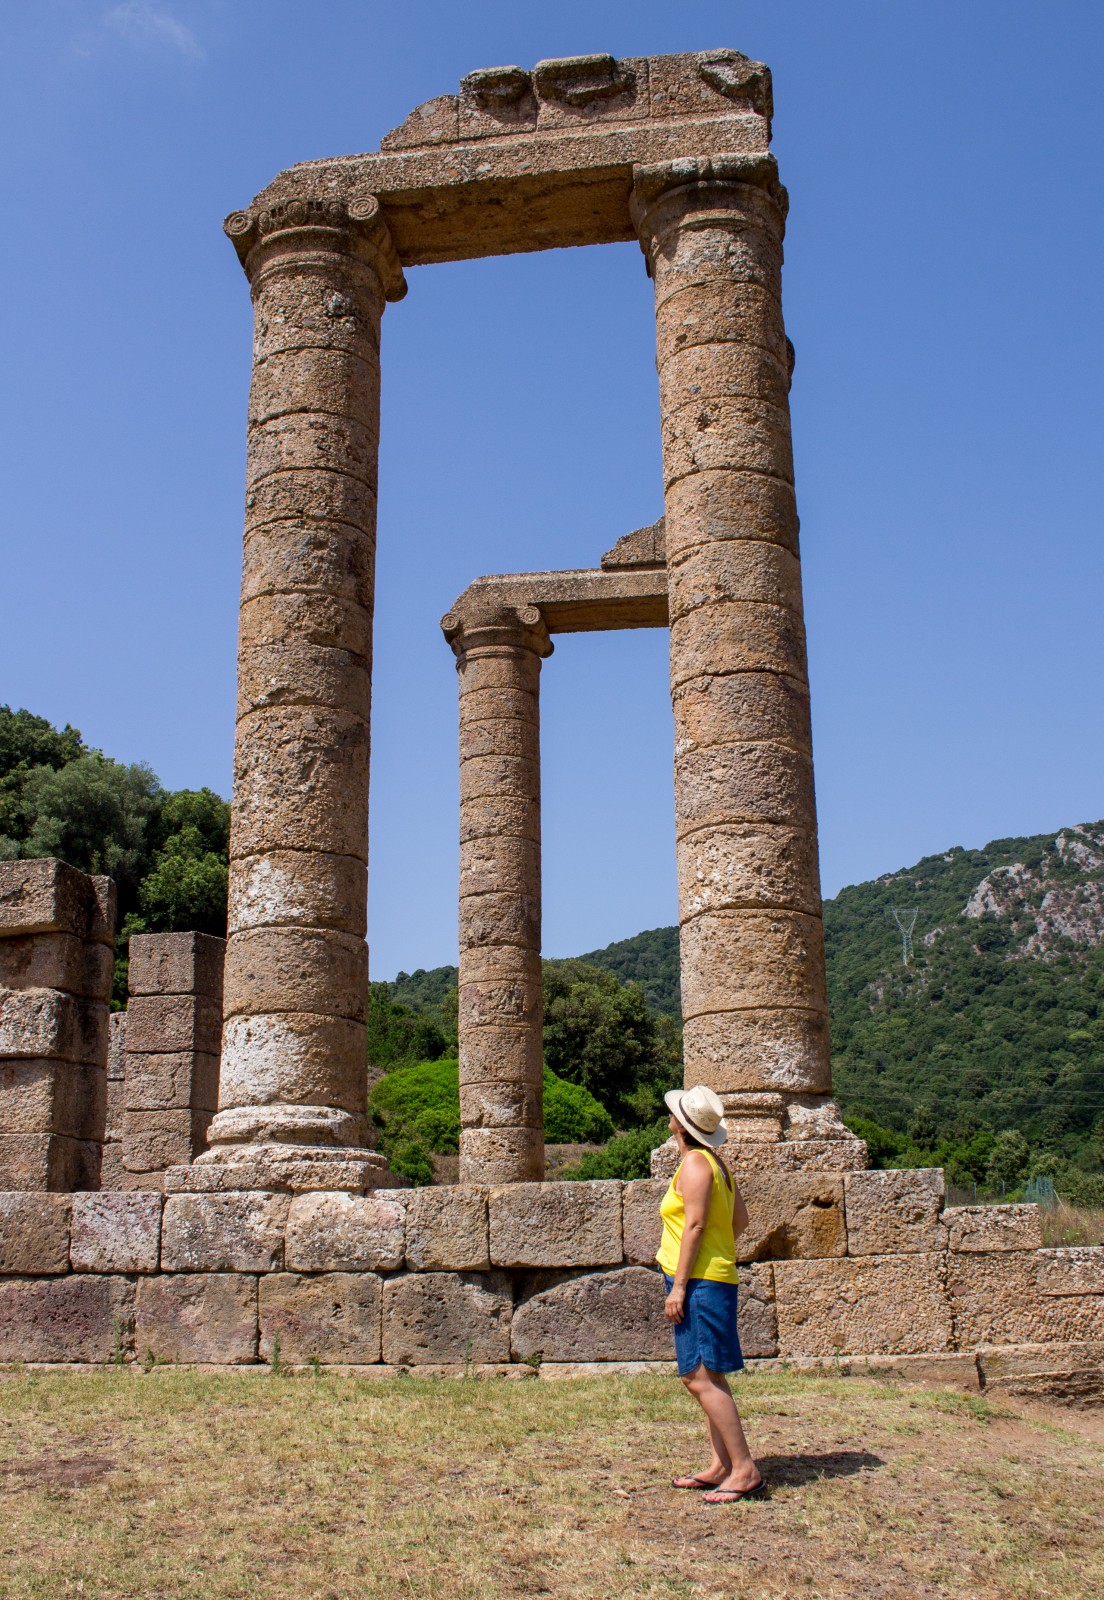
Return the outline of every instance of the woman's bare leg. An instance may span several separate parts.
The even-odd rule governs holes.
[[[706,1467],[693,1476],[700,1480],[708,1480],[717,1486],[731,1473],[731,1462],[726,1452],[723,1439],[707,1411],[705,1412],[711,1447],[711,1459]],[[696,1397],[694,1384],[697,1374],[681,1378],[688,1391]],[[699,1373],[706,1369],[698,1368]]]
[[[718,1488],[745,1490],[755,1485],[761,1476],[748,1447],[738,1412],[725,1376],[701,1366],[683,1382],[702,1408],[707,1419],[716,1460],[710,1466],[726,1467],[725,1475],[718,1481]],[[702,1476],[714,1477],[714,1471],[710,1470]]]

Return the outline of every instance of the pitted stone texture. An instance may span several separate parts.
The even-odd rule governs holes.
[[[365,1021],[368,986],[368,948],[364,940],[329,929],[318,930],[280,927],[243,931],[235,935],[228,948],[225,983],[225,1016],[286,1011],[320,1012],[329,1016],[345,1016],[356,1022]]]
[[[70,1225],[72,1202],[67,1195],[40,1193],[0,1192],[0,1274],[22,1274],[33,1275],[63,1273],[68,1270]]]
[[[114,962],[111,945],[87,941],[68,934],[32,934],[23,936],[0,936],[0,987],[11,989],[52,988],[85,999],[106,1001],[111,992]]]
[[[282,1144],[278,1145],[241,1145],[206,1154],[193,1163],[168,1169],[164,1176],[165,1193],[223,1193],[260,1190],[298,1194],[320,1191],[338,1191],[358,1195],[403,1181],[389,1171],[385,1158],[376,1151]]]
[[[132,1346],[134,1319],[134,1286],[124,1277],[70,1275],[44,1279],[0,1279],[0,1362],[79,1362],[108,1363],[120,1350],[125,1354]]]
[[[74,1272],[139,1274],[159,1271],[162,1198],[161,1193],[126,1193],[103,1191],[74,1196],[70,1258]]]
[[[692,679],[678,689],[674,696],[679,712],[679,741],[675,748],[678,756],[733,741],[746,743],[759,737],[801,752],[810,749],[811,737],[809,696],[807,688],[797,680],[781,675],[752,672],[735,672]]]
[[[256,1361],[258,1336],[258,1281],[253,1275],[206,1273],[144,1277],[138,1280],[134,1343],[137,1358],[172,1363],[205,1363],[237,1365]],[[76,1278],[78,1282],[112,1281]]]
[[[90,877],[55,858],[0,862],[0,936],[45,933],[71,934],[82,940],[111,944],[114,938],[116,899],[114,883],[107,877]]]
[[[172,1195],[166,1200],[162,1228],[161,1261],[165,1272],[266,1272],[279,1270],[283,1266],[285,1225],[291,1199],[285,1194],[256,1193]]]
[[[514,1358],[523,1360],[539,1356],[550,1361],[647,1360],[671,1358],[672,1334],[664,1315],[665,1285],[659,1272],[640,1266],[568,1277],[541,1288],[539,1278],[515,1310],[511,1338]]]
[[[749,1212],[749,1227],[736,1240],[737,1261],[746,1262],[767,1260],[816,1259],[840,1257],[847,1254],[847,1236],[844,1220],[844,1178],[836,1176],[807,1173],[760,1173],[741,1173],[737,1180]]]
[[[695,1064],[695,1080],[720,1093],[763,1090],[830,1093],[831,1085],[827,1011],[790,1007],[752,1007],[745,1010],[718,1012],[686,1017],[684,1025],[684,1048]]]
[[[939,1252],[835,1260],[778,1262],[773,1266],[781,1354],[788,1356],[831,1356],[838,1354],[900,1354],[941,1351],[953,1348],[951,1317],[944,1292],[942,1274],[945,1257]]]
[[[132,996],[127,1007],[127,1053],[165,1053],[178,1051],[217,1054],[220,1046],[222,1017],[219,1003],[211,998],[193,994],[170,995],[151,994]]]
[[[779,1351],[778,1320],[775,1302],[774,1269],[769,1262],[739,1266],[738,1325],[742,1355],[748,1360],[775,1357]]]
[[[415,1272],[483,1270],[489,1267],[487,1190],[476,1186],[462,1184],[448,1187],[426,1187],[386,1193],[386,1198],[403,1206],[406,1214],[406,1266]]]
[[[662,1234],[662,1224],[659,1208],[667,1187],[667,1181],[658,1179],[641,1179],[624,1183],[622,1199],[623,1256],[626,1262],[636,1265],[654,1266]]]
[[[220,1079],[220,1106],[223,1111],[245,1106],[270,1105],[275,1108],[318,1105],[338,1108],[363,1121],[365,1096],[364,1025],[348,1018],[296,1012],[229,1017],[224,1032]]]
[[[502,1362],[510,1359],[510,1328],[513,1304],[510,1280],[500,1272],[476,1273],[412,1273],[385,1280],[383,1292],[383,1360],[396,1365],[420,1365],[438,1362]]]
[[[366,928],[367,867],[362,858],[311,852],[275,850],[261,855],[247,855],[231,863],[230,933],[237,933],[248,928],[285,925],[342,928],[363,938]]]
[[[381,1359],[381,1279],[372,1273],[345,1272],[303,1276],[292,1273],[269,1274],[259,1279],[260,1356],[271,1362],[278,1336],[280,1361],[299,1364],[317,1361],[327,1363],[374,1364]]]
[[[963,1348],[981,1344],[1045,1343],[1059,1341],[1104,1340],[1104,1295],[1055,1295],[1041,1293],[1040,1279],[1046,1267],[1041,1250],[999,1251],[949,1254],[948,1263],[948,1286],[958,1343]]]
[[[134,1054],[129,1057],[125,1091],[126,1107],[132,1111],[193,1111],[213,1113],[217,1106],[219,1077],[218,1055],[178,1051],[165,1054]]]
[[[131,995],[202,995],[217,1000],[221,998],[225,940],[213,936],[194,932],[132,935],[129,942],[128,986]]]
[[[866,1169],[867,1149],[864,1141],[849,1139],[785,1139],[772,1142],[746,1142],[741,1144],[730,1139],[718,1152],[740,1183],[748,1173],[847,1173]],[[670,1178],[678,1165],[679,1154],[673,1140],[668,1140],[651,1154],[651,1171],[655,1178]]]
[[[849,1174],[844,1180],[846,1192],[847,1251],[851,1256],[939,1251],[945,1245],[946,1233],[939,1222],[945,1191],[943,1169],[914,1169],[910,1170],[879,1170]]]
[[[0,1060],[0,1134],[55,1135],[77,1140],[98,1139],[106,1123],[107,1080],[103,1067],[45,1058]],[[29,1185],[12,1183],[9,1187],[16,1188]]]
[[[686,886],[686,915],[691,918],[704,911],[730,910],[743,906],[780,906],[819,916],[821,905],[817,873],[816,834],[810,829],[772,823],[735,823],[694,833],[678,842],[681,880]]]
[[[819,919],[795,912],[751,910],[702,913],[681,928],[683,1014],[688,1018],[702,1014],[762,1007],[791,1007],[822,1012],[827,1008],[822,949],[822,929]]]
[[[984,1386],[988,1388],[991,1384],[1030,1375],[1095,1370],[1098,1374],[1104,1367],[1104,1342],[1057,1341],[1045,1343],[1025,1343],[1013,1345],[980,1345],[975,1355]]]
[[[129,1171],[135,1173],[160,1173],[173,1164],[189,1162],[196,1152],[204,1148],[211,1115],[210,1111],[188,1110],[128,1110],[123,1113],[123,1165]]]
[[[372,1196],[362,1197],[340,1192],[317,1192],[295,1196],[287,1217],[285,1262],[290,1271],[316,1272],[393,1270],[402,1266],[405,1254],[405,1216],[402,1204]]]
[[[1039,1211],[1037,1205],[1011,1204],[946,1208],[942,1215],[943,1224],[948,1231],[950,1249],[954,1252],[975,1253],[1033,1250],[1041,1247],[1043,1243],[1039,1219]]]
[[[108,1044],[108,1009],[104,1002],[79,998],[54,989],[0,989],[0,1057],[13,1059],[44,1058],[106,1068]]]
[[[616,1265],[622,1261],[621,1184],[613,1179],[570,1183],[514,1183],[492,1188],[489,1198],[490,1258],[495,1266],[546,1268]]]
[[[528,1187],[537,1186],[544,1170],[544,1142],[542,1129],[538,1127],[462,1129],[460,1137],[460,1178],[462,1182],[489,1185],[519,1183],[519,1174],[529,1174]]]
[[[9,1191],[44,1190],[67,1192],[93,1188],[97,1185],[101,1148],[98,1142],[54,1134],[0,1133],[0,1186]]]
[[[1104,1295],[1104,1246],[1076,1246],[1045,1249],[1039,1252],[1037,1272],[1040,1293],[1047,1296]]]

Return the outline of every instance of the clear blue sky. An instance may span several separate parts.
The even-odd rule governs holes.
[[[925,853],[1104,814],[1101,418],[1101,96],[1104,14],[1097,0],[773,0],[769,3],[548,0],[545,5],[356,0],[8,0],[1,10],[4,241],[0,249],[4,482],[0,700],[67,722],[119,760],[147,760],[167,785],[229,789],[250,325],[248,289],[220,221],[294,161],[369,149],[412,108],[478,67],[601,50],[628,55],[735,46],[774,69],[776,149],[792,199],[785,282],[787,324],[798,351],[793,400],[825,892],[910,863]],[[412,269],[408,298],[385,314],[370,920],[374,975],[455,960],[456,811],[455,676],[437,621],[459,590],[482,572],[592,565],[617,536],[659,514],[661,488],[650,288],[635,246]],[[563,639],[543,671],[547,953],[573,954],[676,918],[665,634]]]

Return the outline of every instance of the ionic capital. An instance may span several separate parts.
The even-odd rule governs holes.
[[[490,601],[476,605],[469,605],[447,612],[441,619],[442,629],[458,660],[482,651],[508,649],[529,651],[540,659],[551,655],[553,647],[541,609],[534,605],[517,606]]]
[[[768,151],[690,159],[634,167],[630,211],[651,273],[654,254],[672,229],[711,227],[729,221],[745,225],[750,221],[768,229],[781,241],[788,209],[788,193],[778,178],[777,160]]]
[[[378,198],[370,195],[349,199],[298,197],[274,203],[265,208],[234,212],[225,219],[224,227],[251,282],[268,264],[291,257],[316,255],[322,253],[358,258],[368,263],[378,276],[387,301],[401,300],[407,289],[400,260]]]

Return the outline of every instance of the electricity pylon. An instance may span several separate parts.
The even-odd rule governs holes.
[[[892,907],[892,916],[902,936],[902,961],[904,966],[908,967],[913,951],[912,935],[918,915],[918,908],[900,909]]]

